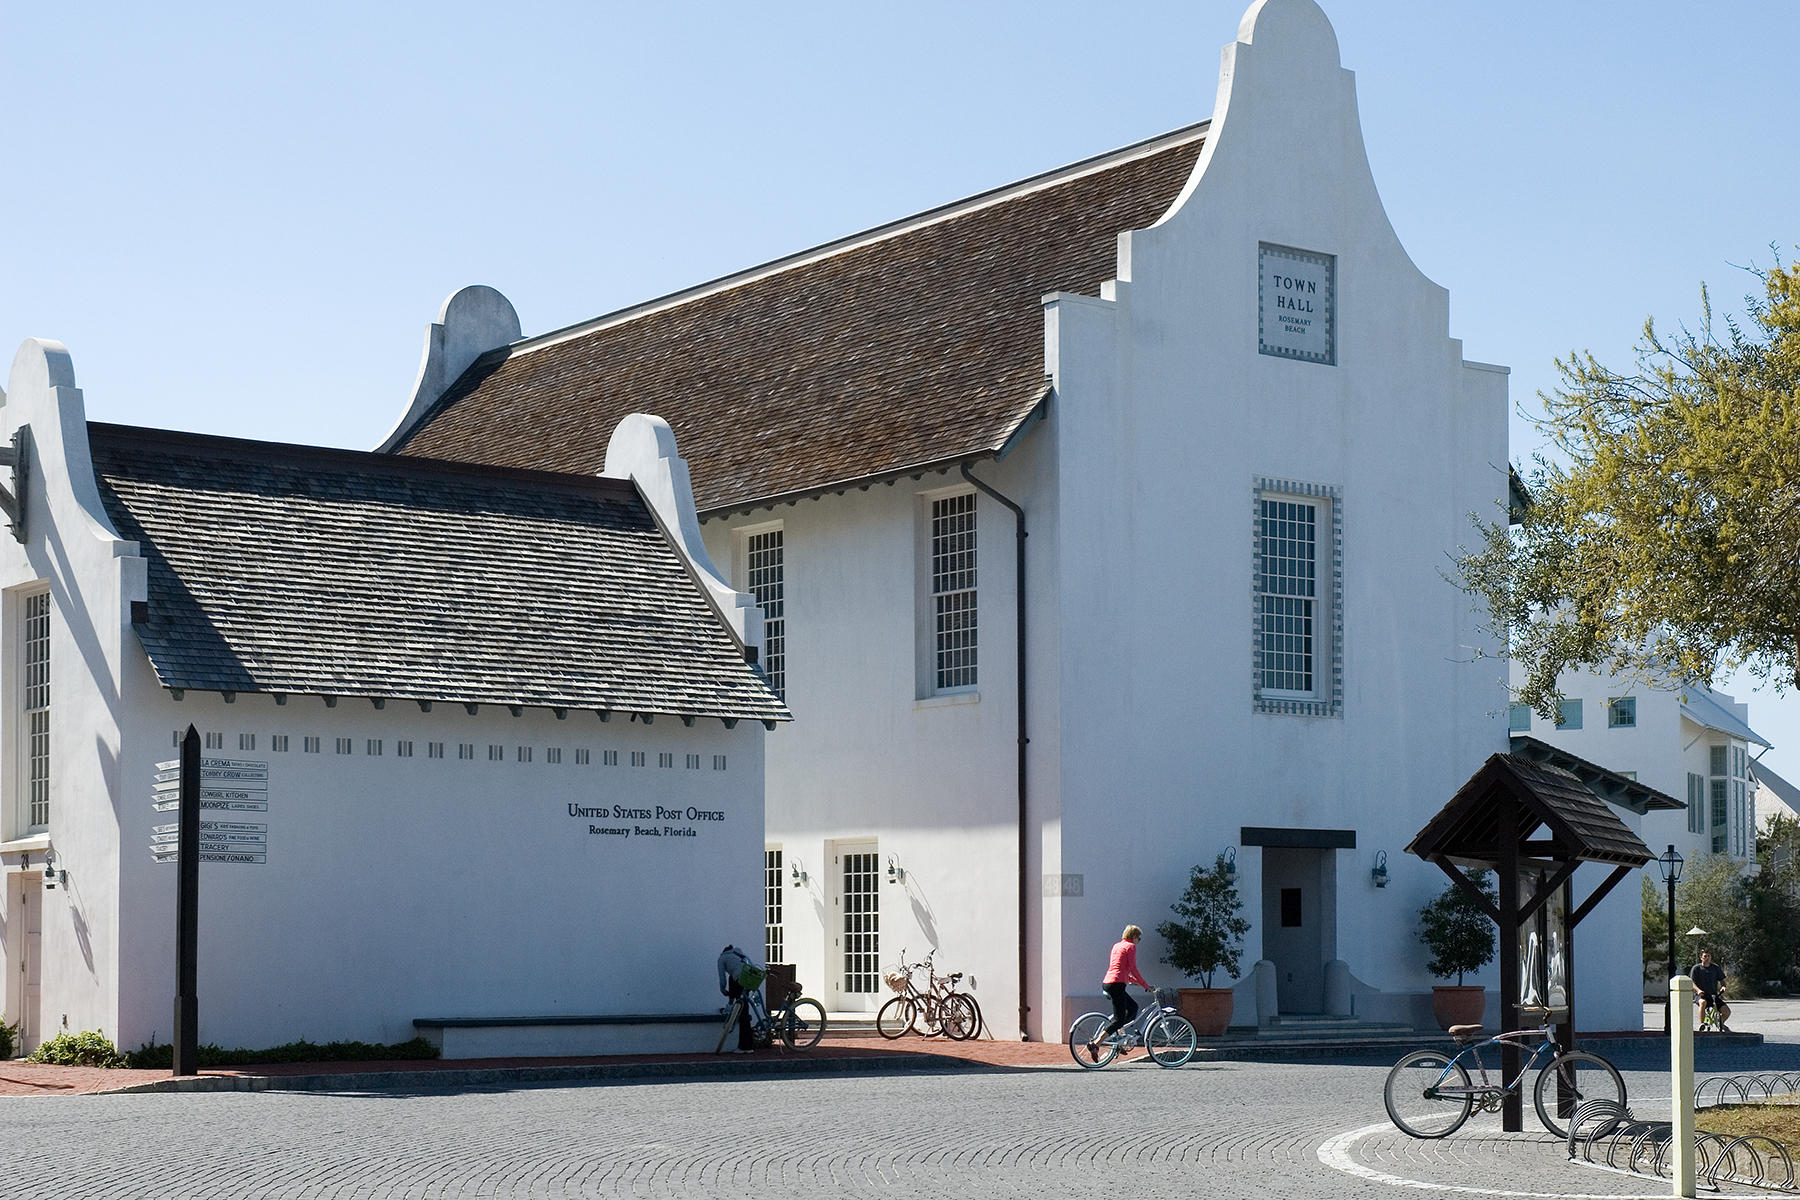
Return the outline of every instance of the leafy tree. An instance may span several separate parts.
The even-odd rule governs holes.
[[[1641,924],[1644,980],[1649,980],[1661,977],[1667,967],[1668,949],[1667,939],[1668,921],[1666,884],[1660,884],[1647,873],[1640,873],[1641,885]],[[1681,948],[1678,940],[1677,951],[1678,956]]]
[[[1739,969],[1746,989],[1774,983],[1787,991],[1800,990],[1800,823],[1791,817],[1777,816],[1758,835],[1756,855],[1759,871],[1743,880],[1748,919],[1744,945],[1740,948]]]
[[[1462,986],[1464,973],[1477,970],[1494,959],[1496,933],[1493,920],[1462,887],[1452,883],[1442,893],[1419,910],[1420,938],[1432,955],[1426,970],[1435,977],[1445,979],[1455,974],[1458,986]],[[1465,867],[1463,875],[1497,906],[1497,896],[1494,882],[1485,870]]]
[[[1710,949],[1716,962],[1724,966],[1732,979],[1734,994],[1744,995],[1743,977],[1746,958],[1755,942],[1742,865],[1725,854],[1699,854],[1688,860],[1677,889],[1677,971],[1685,973],[1697,962],[1700,949]],[[1706,930],[1705,936],[1687,938],[1685,930],[1696,927]]]
[[[1250,925],[1240,914],[1242,903],[1236,890],[1234,877],[1222,852],[1210,869],[1196,864],[1191,870],[1189,882],[1180,899],[1170,907],[1181,920],[1161,922],[1156,931],[1168,944],[1168,953],[1160,960],[1211,989],[1214,972],[1222,968],[1230,978],[1238,975],[1243,938]]]
[[[1655,684],[1674,679],[1712,680],[1719,669],[1743,667],[1781,689],[1800,682],[1800,440],[1800,270],[1778,264],[1758,276],[1764,295],[1746,297],[1746,321],[1716,320],[1703,287],[1700,331],[1664,335],[1647,319],[1630,374],[1615,372],[1585,353],[1557,361],[1562,386],[1541,396],[1546,412],[1538,424],[1556,453],[1538,456],[1528,482],[1533,501],[1520,526],[1483,522],[1483,546],[1457,558],[1461,586],[1486,600],[1494,629],[1526,671],[1519,698],[1548,719],[1555,717],[1559,674],[1582,666]]]

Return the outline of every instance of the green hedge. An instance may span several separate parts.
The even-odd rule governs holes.
[[[341,1041],[317,1044],[302,1040],[262,1050],[237,1049],[227,1050],[213,1044],[203,1044],[197,1047],[197,1065],[201,1067],[237,1066],[268,1063],[415,1060],[437,1059],[439,1050],[423,1038],[416,1037],[408,1041],[394,1044],[375,1044],[358,1041]],[[124,1065],[136,1068],[173,1068],[173,1048],[169,1043],[148,1043],[124,1056]]]

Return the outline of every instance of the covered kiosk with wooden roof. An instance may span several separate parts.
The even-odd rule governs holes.
[[[1625,878],[1655,856],[1583,776],[1565,766],[1516,754],[1493,754],[1407,846],[1407,851],[1437,865],[1496,921],[1500,932],[1500,1028],[1521,1029],[1520,1007],[1550,1008],[1562,1046],[1573,1046],[1573,929]],[[1572,880],[1582,863],[1608,864],[1613,870],[1577,905]],[[1498,876],[1498,909],[1463,874],[1459,867],[1492,868]],[[1515,1091],[1506,1098],[1502,1126],[1508,1131],[1522,1130],[1521,1092]],[[1508,1045],[1502,1052],[1503,1079],[1514,1079],[1520,1068],[1518,1049]],[[1674,799],[1644,788],[1646,807],[1680,806]]]

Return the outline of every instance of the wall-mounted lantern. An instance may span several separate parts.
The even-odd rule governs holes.
[[[1235,846],[1228,846],[1224,852],[1224,861],[1226,873],[1229,880],[1235,882],[1237,875],[1237,855]]]
[[[887,882],[892,883],[904,883],[906,876],[906,870],[898,865],[893,854],[889,854],[887,858]]]
[[[67,869],[57,871],[54,866],[56,856],[53,849],[47,847],[44,852],[44,886],[46,890],[54,890],[59,882],[66,885],[68,877]]]
[[[809,881],[809,875],[796,859],[790,865],[792,887],[799,888],[805,887]]]
[[[1389,881],[1386,850],[1378,850],[1371,873],[1372,885],[1377,888],[1385,888]]]

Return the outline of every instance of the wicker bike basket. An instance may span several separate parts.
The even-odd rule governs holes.
[[[909,974],[897,969],[892,969],[883,974],[884,981],[891,991],[902,994],[906,992],[909,980]]]

